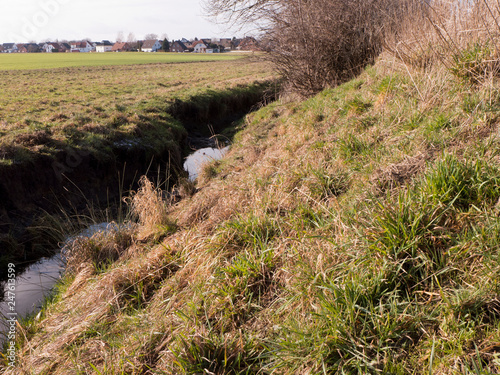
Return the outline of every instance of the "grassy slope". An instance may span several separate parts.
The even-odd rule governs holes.
[[[35,54],[0,54],[0,71],[7,70],[50,69],[67,67],[132,65],[139,64],[168,63],[196,62],[205,61],[228,61],[241,58],[241,54],[188,54],[166,53],[149,53],[125,52],[123,53],[59,53],[47,54],[43,53]]]
[[[500,326],[498,236],[500,225],[497,202],[500,196],[500,171],[497,165],[500,140],[497,127],[500,92],[493,83],[471,88],[441,72],[422,74],[381,60],[356,79],[303,102],[275,103],[249,116],[226,160],[207,166],[198,183],[201,190],[191,198],[166,208],[147,184],[133,202],[142,224],[133,230],[102,235],[73,245],[72,275],[66,277],[57,296],[41,315],[25,325],[20,343],[20,369],[6,373],[77,374],[202,373],[204,368],[213,373],[371,373],[432,374],[498,373]]]

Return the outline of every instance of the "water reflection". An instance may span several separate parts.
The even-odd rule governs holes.
[[[8,329],[8,319],[15,317],[19,319],[31,313],[35,313],[41,309],[43,302],[63,273],[65,266],[63,256],[60,251],[51,258],[43,258],[29,267],[20,274],[16,275],[15,284],[15,291],[9,290],[9,284],[6,283],[3,291],[4,297],[0,305],[0,343],[2,342]],[[114,223],[101,223],[90,226],[77,236],[89,237],[96,233],[118,228],[119,226]],[[67,239],[67,241],[71,241],[74,237]],[[13,295],[15,299],[12,300]]]
[[[203,148],[193,153],[187,157],[184,164],[184,168],[189,174],[189,178],[192,182],[197,178],[204,164],[208,163],[208,162],[221,159],[227,152],[230,147],[220,148]]]

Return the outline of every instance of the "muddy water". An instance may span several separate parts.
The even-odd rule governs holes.
[[[60,277],[64,267],[60,252],[54,256],[50,258],[43,258],[38,262],[32,265],[21,274],[16,277],[15,282],[15,286],[12,290],[15,295],[15,304],[8,304],[9,300],[9,284],[5,284],[4,293],[5,301],[0,303],[0,313],[4,316],[13,311],[8,307],[15,307],[15,312],[20,316],[24,316],[32,311],[40,308],[44,298],[52,288]]]
[[[4,297],[2,302],[0,302],[0,344],[6,341],[7,335],[12,324],[11,332],[15,332],[15,322],[29,314],[40,310],[43,302],[61,276],[64,266],[60,252],[51,258],[44,258],[32,265],[14,279],[12,279],[12,284],[7,282],[4,287]]]

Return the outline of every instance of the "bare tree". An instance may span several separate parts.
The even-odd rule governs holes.
[[[218,23],[225,23],[234,26],[250,24],[259,24],[261,27],[273,21],[282,9],[286,7],[287,0],[205,0],[204,4],[204,9],[211,18]]]
[[[132,45],[136,43],[137,41],[136,37],[135,37],[134,33],[130,32],[128,35],[127,39],[127,43],[131,44]]]
[[[304,96],[309,96],[329,86],[338,84],[356,75],[368,64],[372,63],[382,49],[382,35],[388,23],[393,27],[402,9],[400,5],[408,0],[205,0],[205,9],[213,19],[231,25],[257,25],[268,49],[270,58],[284,78],[287,88]]]
[[[124,38],[124,34],[123,31],[120,31],[117,33],[116,42],[120,43],[123,42]]]
[[[153,33],[148,33],[150,34],[146,34],[144,37],[145,40],[156,40],[158,39],[158,35]]]

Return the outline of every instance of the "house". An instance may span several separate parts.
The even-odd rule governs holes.
[[[3,46],[2,44],[5,53],[10,53],[17,52],[17,45],[16,47],[15,43],[3,43]]]
[[[234,46],[231,38],[221,38],[219,44],[219,45],[223,47],[224,50],[230,50],[234,49]]]
[[[60,52],[67,52],[71,51],[71,47],[70,44],[64,42],[60,42],[62,43],[59,43],[60,47],[61,47]]]
[[[172,43],[170,47],[170,52],[176,52],[180,53],[183,52],[188,52],[188,48],[182,41],[178,40],[173,42]]]
[[[111,52],[113,48],[113,45],[106,45],[98,43],[96,47],[96,52],[102,53],[107,52]]]
[[[130,45],[126,42],[116,42],[112,47],[112,51],[115,52],[121,52],[130,51],[131,49]]]
[[[28,53],[28,49],[26,45],[24,44],[20,44],[20,43],[15,45],[16,47],[16,52],[19,53]]]
[[[145,40],[142,45],[142,48],[141,48],[143,52],[155,52],[161,49],[162,47],[161,43],[157,40]]]
[[[71,42],[71,52],[81,52],[85,53],[93,51],[94,47],[92,43],[88,41],[79,41],[77,42]]]
[[[105,52],[111,52],[113,47],[113,45],[110,41],[106,40],[101,41],[103,42],[97,43],[96,44],[96,52],[104,53]]]
[[[243,51],[260,51],[262,50],[259,45],[259,43],[255,38],[251,37],[246,37],[241,40],[241,41],[236,49]]]
[[[206,53],[207,51],[207,46],[202,40],[198,40],[200,41],[196,41],[193,45],[194,51],[196,53]]]
[[[62,49],[59,43],[47,42],[49,43],[45,43],[42,48],[42,51],[47,53],[62,52]]]

